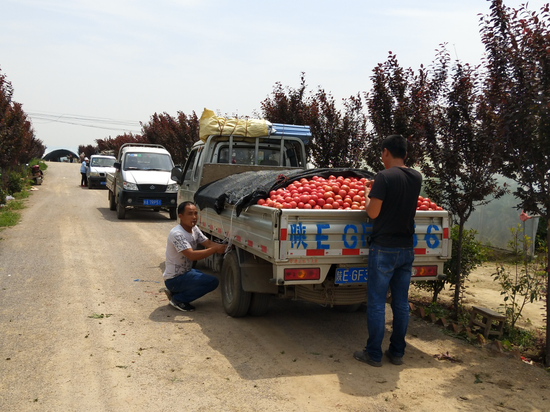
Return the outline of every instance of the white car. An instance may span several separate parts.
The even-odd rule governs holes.
[[[87,171],[88,188],[97,187],[106,187],[106,173],[115,173],[114,163],[116,162],[116,158],[114,156],[106,155],[91,155]]]

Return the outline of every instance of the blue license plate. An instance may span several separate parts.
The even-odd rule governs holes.
[[[147,206],[161,206],[161,204],[162,204],[160,199],[144,199],[143,202],[144,205]]]
[[[106,182],[102,182],[104,181],[100,182],[101,185],[106,185]]]
[[[355,267],[351,268],[337,268],[336,271],[335,284],[345,284],[366,283],[368,270],[366,267]]]

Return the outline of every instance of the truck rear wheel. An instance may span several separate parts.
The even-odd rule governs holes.
[[[252,293],[251,299],[248,311],[249,316],[263,316],[267,312],[271,298],[271,294],[261,293]]]
[[[124,206],[119,202],[117,202],[116,206],[117,214],[117,218],[120,219],[124,219],[125,217],[125,213],[126,211]]]
[[[237,256],[235,251],[232,251],[226,255],[222,266],[221,279],[221,290],[223,305],[226,312],[229,316],[236,317],[241,317],[246,315],[249,309],[251,300],[251,292],[246,292],[242,289],[241,272]]]
[[[114,194],[109,190],[109,195],[108,193],[109,201],[109,209],[112,211],[116,210],[116,206]]]

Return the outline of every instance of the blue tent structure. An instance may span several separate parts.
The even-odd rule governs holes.
[[[54,148],[47,148],[42,158],[43,160],[48,161],[61,162],[68,161],[71,157],[75,163],[79,161],[79,157],[77,148],[56,147]]]

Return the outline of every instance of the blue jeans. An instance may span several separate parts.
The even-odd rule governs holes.
[[[394,356],[403,357],[406,345],[405,340],[409,317],[409,309],[408,294],[412,272],[412,265],[414,258],[414,248],[389,248],[371,245],[369,249],[368,275],[367,282],[367,324],[369,336],[367,342],[366,350],[372,360],[377,362],[381,361],[382,355],[381,347],[385,330],[385,307],[388,288],[391,292],[391,306],[393,314],[393,325],[389,348],[390,353]]]
[[[184,274],[165,280],[165,284],[167,288],[172,294],[174,300],[178,303],[189,303],[216,289],[220,281],[215,277],[204,273],[196,269],[192,269]]]

